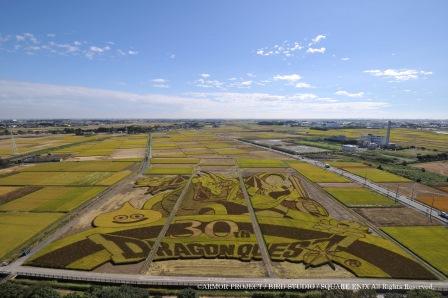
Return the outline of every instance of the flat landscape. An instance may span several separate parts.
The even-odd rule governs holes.
[[[102,194],[105,190],[131,174],[136,165],[136,161],[127,159],[123,160],[112,159],[105,155],[99,160],[48,162],[32,164],[22,167],[12,167],[12,171],[5,171],[0,177],[0,214],[3,237],[9,239],[2,242],[0,254],[0,259],[14,259],[23,249],[27,250],[33,246],[33,242],[46,234],[46,229],[52,227],[49,232],[57,228],[57,222],[65,219],[68,214],[75,213],[77,209],[85,205]],[[148,139],[147,135],[111,137],[103,136],[71,138],[65,136],[51,136],[55,144],[64,144],[63,149],[52,149],[48,147],[49,152],[55,154],[53,150],[63,151],[66,159],[72,159],[77,156],[79,146],[90,146],[95,143],[102,143],[107,141],[107,146],[111,148],[136,148],[145,147]],[[68,141],[75,142],[73,146]],[[112,149],[108,154],[114,154]]]
[[[79,270],[96,272],[159,275],[245,277],[247,268],[251,268],[250,276],[293,278],[320,276],[348,278],[352,277],[410,279],[437,279],[441,277],[425,265],[429,260],[419,258],[400,246],[402,241],[385,237],[381,229],[391,227],[422,226],[443,227],[437,219],[429,220],[425,215],[346,178],[322,168],[279,153],[241,142],[227,136],[242,133],[236,129],[221,129],[185,130],[151,134],[149,163],[145,169],[118,194],[98,202],[95,208],[77,216],[76,224],[50,243],[42,247],[26,260],[25,266]],[[0,178],[2,196],[13,197],[0,204],[0,214],[53,214],[63,218],[64,214],[74,212],[136,170],[138,166],[137,161],[109,159],[114,152],[110,151],[100,159],[80,161],[69,160],[55,163],[42,163],[12,172]],[[348,171],[369,170],[368,180],[404,183],[407,179],[358,163],[334,163]],[[141,146],[141,142],[119,141],[120,146]],[[11,196],[22,188],[31,188],[30,192],[18,197]],[[76,157],[82,149],[76,144],[70,154]],[[95,153],[106,154],[98,148]],[[115,147],[105,139],[107,146]]]

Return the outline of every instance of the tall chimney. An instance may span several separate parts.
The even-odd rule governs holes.
[[[385,140],[384,145],[387,146],[390,144],[390,140],[391,126],[391,121],[388,121],[387,126],[386,136]]]

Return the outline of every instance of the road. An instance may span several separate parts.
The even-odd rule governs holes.
[[[169,276],[160,276],[88,272],[21,266],[26,258],[22,258],[7,266],[0,268],[0,273],[12,277],[16,276],[75,281],[94,282],[117,284],[126,284],[160,286],[201,286],[205,284],[213,284],[226,285],[228,289],[236,289],[235,286],[245,287],[251,287],[259,289],[279,289],[297,286],[303,289],[337,288],[342,286],[348,289],[357,289],[361,286],[366,287],[374,287],[384,289],[410,289],[416,287],[423,287],[441,291],[448,291],[448,281],[395,280],[391,279],[372,279],[352,278],[336,279],[338,278],[306,279],[254,278],[233,278],[211,277]],[[360,177],[330,166],[327,170],[343,175],[353,181],[360,182],[376,191],[395,198],[395,193]],[[252,145],[310,163],[325,169],[325,164],[314,160],[304,158],[253,144]],[[33,249],[31,255],[61,235],[69,224],[67,224]],[[421,211],[423,210],[415,206],[422,205],[400,194],[397,199],[406,204]],[[149,163],[150,148],[149,147],[144,163],[138,172],[132,175],[133,179],[140,174]],[[111,196],[122,187],[120,183],[109,189],[110,193],[106,196]],[[92,205],[88,208],[94,208],[98,205]]]
[[[68,215],[56,230],[40,240],[33,245],[29,253],[25,256],[20,257],[8,265],[3,268],[8,270],[12,276],[17,271],[18,271],[26,260],[45,247],[69,232],[77,223],[80,219],[80,215],[84,213],[86,210],[99,209],[104,203],[113,198],[117,194],[131,190],[133,187],[133,183],[139,175],[141,175],[148,165],[149,161],[148,155],[151,151],[150,147],[150,143],[148,143],[148,147],[143,161],[139,167],[133,167],[134,172],[130,175],[116,184],[112,186],[98,196]],[[6,278],[12,278],[10,276]]]
[[[448,282],[444,281],[393,280],[389,279],[336,278],[308,279],[291,279],[269,278],[232,278],[210,277],[170,276],[158,276],[86,272],[82,272],[74,270],[66,270],[30,267],[21,267],[16,274],[22,277],[36,277],[44,279],[91,282],[110,284],[128,284],[137,285],[164,286],[195,287],[202,288],[206,285],[227,285],[227,289],[236,289],[236,287],[251,287],[257,289],[278,289],[292,287],[299,287],[303,289],[318,289],[342,287],[349,289],[359,289],[361,286],[366,287],[375,287],[381,289],[399,289],[417,287],[425,287],[440,291],[448,291]],[[0,268],[0,274],[9,272]]]
[[[387,189],[371,181],[364,178],[338,168],[332,167],[331,166],[327,168],[325,163],[315,160],[303,157],[299,155],[295,155],[273,149],[248,142],[246,141],[236,140],[243,143],[248,144],[273,152],[287,156],[291,158],[297,159],[319,167],[325,170],[336,173],[345,177],[353,181],[361,184],[379,193],[401,202],[403,204],[418,210],[426,214],[430,215],[443,223],[448,224],[448,220],[440,216],[437,209],[432,210],[431,207],[417,201],[413,200],[406,196]]]

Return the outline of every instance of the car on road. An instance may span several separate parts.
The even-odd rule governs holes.
[[[448,219],[448,213],[446,212],[441,212],[440,211],[439,216],[443,218]]]

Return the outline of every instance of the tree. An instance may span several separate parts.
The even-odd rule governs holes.
[[[59,298],[61,297],[59,293],[57,291],[50,287],[46,285],[42,284],[38,284],[29,288],[27,292],[26,298]]]
[[[188,288],[186,288],[181,290],[178,296],[180,298],[195,298],[199,297],[197,293],[194,289]]]
[[[417,290],[412,290],[407,293],[407,297],[410,298],[441,298],[442,296],[440,293],[429,289],[415,289]]]
[[[86,296],[90,298],[149,298],[149,291],[139,288],[127,286],[115,287],[99,287],[95,286],[90,289]]]
[[[25,297],[25,293],[26,291],[25,287],[22,286],[11,282],[5,282],[7,283],[0,284],[0,297],[5,298],[20,298]]]
[[[63,298],[85,298],[85,297],[87,298],[88,296],[84,296],[84,295],[77,293],[73,292],[67,295],[63,296]]]

